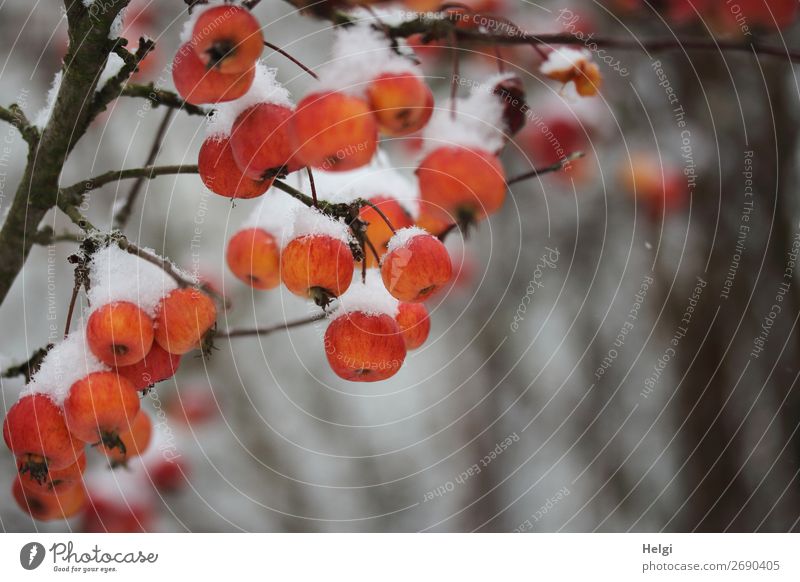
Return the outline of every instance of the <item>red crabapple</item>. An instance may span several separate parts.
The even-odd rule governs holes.
[[[71,487],[76,483],[82,481],[82,475],[85,470],[87,461],[85,453],[81,452],[76,462],[63,469],[49,469],[41,480],[37,479],[32,473],[27,470],[23,463],[18,462],[19,479],[22,486],[26,491],[37,493],[60,493]]]
[[[383,257],[386,253],[387,245],[393,234],[391,228],[375,209],[368,205],[364,205],[359,212],[359,218],[367,223],[366,236],[378,252],[379,257]],[[378,207],[388,219],[392,226],[396,229],[411,227],[414,223],[408,213],[396,199],[386,196],[379,195],[368,199],[372,204]],[[371,251],[367,248],[366,257],[367,268],[377,267],[378,263]]]
[[[298,165],[292,161],[293,150],[289,134],[289,121],[293,114],[291,108],[271,103],[261,103],[244,110],[235,120],[231,133],[230,142],[234,160],[245,175],[255,180],[270,178],[299,169]]]
[[[169,353],[154,342],[151,349],[144,359],[132,365],[120,367],[116,369],[117,374],[130,381],[137,390],[144,390],[159,382],[172,377],[177,370],[182,356]]]
[[[76,482],[71,487],[57,493],[46,493],[39,491],[34,492],[23,489],[19,476],[14,482],[12,488],[12,495],[20,508],[34,518],[41,521],[48,521],[60,519],[66,519],[75,515],[83,508],[86,500],[85,489],[82,482]]]
[[[375,115],[380,131],[384,134],[390,136],[404,136],[415,132],[423,128],[428,122],[433,112],[434,99],[431,91],[423,80],[419,76],[412,73],[388,73],[379,76],[371,82],[367,89],[367,97],[369,105]]]
[[[100,495],[95,495],[90,488],[89,493],[89,499],[82,516],[81,531],[85,533],[138,533],[150,531],[154,516],[150,501],[140,501],[133,499],[124,499],[120,501],[108,499]]]
[[[428,203],[429,210],[444,220],[452,222],[454,217],[457,222],[466,224],[493,214],[502,206],[506,195],[506,187],[504,170],[498,158],[489,152],[458,146],[448,146],[436,149],[423,160],[417,170],[421,200]]]
[[[192,288],[181,288],[170,292],[159,304],[155,322],[155,341],[164,349],[170,353],[181,355],[199,346],[202,339],[215,323],[216,317],[216,308],[211,298],[200,290]]]
[[[144,410],[140,410],[134,419],[128,431],[120,434],[120,439],[124,446],[111,448],[102,445],[100,450],[111,460],[113,464],[123,464],[129,459],[141,455],[147,448],[150,442],[152,434],[152,423],[150,417]]]
[[[156,489],[161,493],[172,493],[178,491],[185,483],[189,469],[187,464],[179,458],[162,458],[156,463],[148,467],[148,474]]]
[[[404,340],[407,350],[411,351],[420,347],[424,344],[428,337],[430,330],[430,318],[426,307],[420,303],[414,303],[400,302],[398,308],[398,313],[395,319],[397,322]]]
[[[64,469],[75,463],[83,452],[83,443],[74,437],[68,429],[61,409],[46,394],[29,394],[21,398],[9,409],[3,424],[3,437],[6,444],[16,457],[22,472],[30,472],[35,479],[43,479],[48,470]]]
[[[425,301],[450,281],[452,274],[452,264],[447,250],[441,241],[430,234],[414,234],[394,248],[390,241],[389,252],[383,259],[381,273],[384,284],[391,295],[401,301],[416,303]],[[399,236],[403,236],[402,230]]]
[[[259,23],[247,9],[238,6],[224,5],[207,9],[199,15],[193,29],[191,42],[197,55],[208,69],[215,69],[222,73],[241,73],[251,68],[259,58],[263,50],[263,37]]]
[[[173,61],[172,68],[173,81],[178,92],[186,102],[196,105],[227,102],[240,98],[251,88],[255,74],[255,67],[240,73],[225,74],[213,69],[208,70],[188,42],[180,47]]]
[[[369,314],[357,311],[340,315],[330,323],[325,334],[325,346],[327,358],[332,369],[338,376],[346,380],[360,382],[372,382],[386,379],[394,375],[401,367],[406,355],[406,347],[397,322],[391,316],[384,314]]]
[[[219,414],[219,405],[212,391],[207,389],[197,388],[188,388],[190,389],[176,391],[167,402],[165,409],[170,418],[178,421],[188,426],[199,426],[208,422]]]
[[[135,304],[125,301],[119,301],[106,304],[92,312],[88,320],[86,331],[87,342],[92,353],[105,363],[112,366],[126,366],[141,361],[149,351],[153,342],[153,326],[151,318]]]
[[[267,290],[277,287],[280,283],[281,278],[280,269],[280,248],[274,236],[260,228],[250,228],[238,232],[229,240],[226,256],[227,263],[232,273],[239,279],[256,289]]]
[[[439,236],[452,227],[455,221],[455,217],[448,216],[447,213],[431,204],[424,201],[420,201],[420,211],[417,219],[415,225],[421,228],[435,236]]]
[[[281,256],[281,273],[283,281],[289,291],[302,297],[309,297],[320,305],[326,305],[331,298],[338,297],[347,290],[351,283],[354,270],[354,262],[352,254],[347,245],[340,240],[326,235],[309,234],[292,240],[284,249]]]
[[[299,163],[330,171],[347,171],[366,165],[371,160],[377,149],[377,124],[365,100],[339,92],[312,93],[300,101],[290,123],[290,133],[294,149],[294,156]]]
[[[257,197],[265,193],[272,184],[273,179],[253,179],[243,174],[234,158],[229,138],[222,138],[218,136],[212,136],[207,138],[201,146],[198,158],[198,172],[203,182],[210,190],[219,195],[231,198],[247,199]]]
[[[66,423],[71,433],[77,438],[87,443],[94,444],[101,443],[109,448],[120,447],[124,453],[124,445],[120,439],[120,435],[128,431],[140,408],[140,403],[137,391],[129,381],[113,372],[95,372],[76,382],[71,386],[64,404]]]

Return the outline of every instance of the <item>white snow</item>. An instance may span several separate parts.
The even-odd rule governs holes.
[[[542,74],[549,75],[555,73],[562,73],[569,72],[578,67],[583,63],[590,60],[591,54],[585,49],[578,50],[568,47],[557,47],[549,53],[546,61],[541,65],[540,70]]]
[[[259,204],[255,207],[249,216],[241,225],[240,230],[255,228],[259,228],[269,233],[276,238],[281,249],[285,247],[291,239],[294,228],[295,213],[305,205],[287,194],[272,187],[260,200]]]
[[[270,103],[290,108],[294,108],[289,92],[276,78],[277,69],[268,67],[263,62],[258,62],[253,83],[248,92],[238,99],[217,105],[213,113],[207,119],[206,136],[225,136],[230,135],[235,120],[243,111],[259,103]]]
[[[393,52],[389,41],[384,34],[367,24],[358,24],[352,26],[336,29],[331,58],[320,71],[320,82],[314,86],[314,91],[341,91],[353,95],[363,97],[369,82],[382,73],[408,73],[422,76],[420,69],[412,60]]]
[[[339,240],[345,244],[350,244],[353,240],[349,227],[343,221],[337,220],[325,215],[314,208],[301,205],[294,214],[294,222],[291,240],[309,235],[316,236],[327,236]]]
[[[224,3],[216,0],[212,0],[205,4],[201,4],[195,5],[188,19],[184,23],[179,37],[181,44],[189,43],[192,39],[193,31],[196,23],[200,15],[212,8],[223,5]]]
[[[329,318],[333,320],[349,313],[360,312],[370,315],[383,314],[396,317],[399,307],[399,301],[390,295],[383,283],[379,269],[372,268],[366,271],[366,282],[362,284],[361,271],[357,269],[353,276],[353,280],[347,291],[338,298],[337,307]]]
[[[414,12],[403,6],[391,6],[387,7],[381,6],[371,6],[371,11],[360,7],[349,10],[348,15],[358,20],[360,24],[366,23],[371,24],[378,24],[382,23],[391,26],[397,26],[406,22],[415,20],[418,16],[418,12]]]
[[[33,393],[40,393],[49,395],[58,406],[63,406],[71,385],[91,373],[110,370],[111,369],[96,358],[89,349],[85,334],[84,322],[82,320],[78,327],[71,332],[68,337],[53,347],[44,359],[40,368],[29,384],[23,391],[22,396]]]
[[[468,97],[456,99],[456,103],[446,107],[436,108],[430,121],[423,131],[422,152],[424,156],[431,151],[440,147],[457,145],[496,153],[504,146],[506,133],[503,118],[504,107],[501,99],[491,91],[492,86],[487,85],[473,87]],[[455,115],[451,110],[455,106]]]
[[[94,309],[113,301],[128,301],[136,304],[153,318],[161,298],[178,287],[175,281],[162,269],[112,244],[94,253],[90,268],[91,285],[88,296],[91,305]]]
[[[433,236],[425,230],[415,226],[397,230],[388,243],[387,248],[388,254],[400,248],[407,246],[413,237],[422,236]]]
[[[60,70],[54,77],[47,95],[45,106],[37,113],[34,119],[34,125],[42,131],[48,123],[53,110],[62,80],[63,73]]]
[[[105,66],[100,75],[96,89],[96,90],[100,91],[110,79],[117,75],[124,65],[124,60],[114,52],[110,53]]]
[[[125,7],[116,15],[115,19],[111,22],[108,38],[112,40],[119,38],[123,30],[123,26],[125,17],[127,11],[127,7]]]
[[[419,215],[419,197],[416,183],[411,176],[391,166],[387,156],[379,150],[378,154],[368,166],[347,172],[326,172],[315,170],[313,175],[319,198],[335,203],[350,203],[360,198],[371,198],[375,196],[393,197],[409,214],[414,220]],[[304,173],[301,190],[310,193],[310,184]]]

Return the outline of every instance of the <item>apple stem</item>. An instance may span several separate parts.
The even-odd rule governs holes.
[[[270,334],[279,331],[283,331],[324,320],[327,314],[323,312],[306,318],[286,322],[263,328],[257,328],[237,329],[220,332],[215,335],[215,339],[219,338],[224,339],[257,335],[262,336]]]
[[[319,208],[316,188],[313,174],[312,170],[310,166],[306,166],[306,169],[309,180],[310,185],[310,189],[312,194],[313,205],[315,209]]]
[[[300,61],[279,47],[271,43],[264,41],[264,45],[274,51],[280,54],[295,64],[315,79],[319,80],[318,75]]]
[[[396,230],[389,219],[381,209],[375,204],[369,200],[363,199],[359,201],[360,205],[364,206],[368,206],[374,210],[382,219],[390,229],[392,231],[393,235],[396,234]]]

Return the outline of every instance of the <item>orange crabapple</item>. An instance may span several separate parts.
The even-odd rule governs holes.
[[[182,355],[199,346],[202,339],[215,323],[216,317],[216,308],[213,301],[209,296],[198,289],[192,288],[181,288],[172,291],[159,303],[155,320],[155,340],[163,349],[172,354]]]
[[[375,248],[380,258],[386,254],[388,243],[393,234],[392,229],[373,207],[369,205],[363,205],[359,212],[359,218],[367,223],[366,236]],[[413,219],[397,200],[389,196],[377,195],[368,200],[381,211],[395,229],[400,229],[413,226]],[[378,267],[378,261],[370,250],[365,253],[367,268]]]
[[[293,150],[289,134],[289,121],[294,113],[289,107],[271,103],[261,103],[250,107],[238,115],[232,127],[230,142],[234,160],[245,175],[255,180],[262,180],[298,170],[300,166],[292,160]]]
[[[227,102],[240,98],[248,91],[252,84],[255,76],[255,66],[240,73],[225,74],[213,69],[208,70],[192,48],[191,44],[187,43],[181,46],[175,56],[172,65],[172,77],[177,91],[186,102],[196,105]]]
[[[150,417],[144,410],[140,410],[134,419],[128,431],[120,434],[120,439],[125,447],[120,447],[110,448],[102,444],[100,449],[109,459],[114,464],[125,464],[128,459],[141,455],[147,448],[150,443],[152,434],[152,423]]]
[[[37,479],[31,472],[27,471],[23,463],[18,462],[18,469],[20,482],[24,490],[36,493],[59,493],[69,488],[78,482],[82,481],[82,477],[85,470],[87,461],[85,453],[81,452],[76,462],[65,468],[59,469],[49,469],[42,479]]]
[[[253,66],[262,53],[264,40],[260,25],[250,11],[242,7],[229,4],[206,9],[198,16],[193,29],[191,42],[195,52],[206,67],[227,74],[244,72]]]
[[[148,354],[140,361],[132,365],[119,367],[115,370],[117,374],[131,382],[137,390],[145,390],[156,383],[172,377],[177,370],[180,363],[181,355],[171,354],[154,342]]]
[[[281,280],[281,254],[278,242],[273,235],[260,228],[250,228],[238,232],[230,239],[226,253],[226,261],[232,273],[240,280],[256,289],[263,290],[273,289],[279,285]]]
[[[281,277],[288,290],[298,296],[312,298],[318,305],[326,305],[331,299],[339,296],[347,290],[350,285],[355,267],[352,253],[349,247],[339,239],[323,234],[310,234],[293,239],[283,250],[281,257]]]
[[[83,509],[86,499],[85,489],[82,482],[76,482],[70,487],[58,492],[51,492],[31,491],[24,489],[18,476],[14,482],[12,488],[12,495],[20,508],[34,518],[41,521],[48,521],[71,518]]]
[[[329,325],[325,334],[325,348],[328,361],[332,369],[342,379],[357,382],[372,382],[386,379],[396,374],[402,365],[406,355],[406,346],[398,324],[390,315],[380,313],[376,314],[352,311],[335,318]]]
[[[429,121],[433,112],[434,98],[432,92],[422,78],[413,73],[385,73],[375,78],[366,89],[368,103],[374,114],[380,131],[385,135],[395,137],[408,135],[422,129]]]
[[[427,308],[421,303],[416,303],[400,302],[398,306],[398,313],[395,318],[408,351],[414,350],[422,346],[428,338],[430,331],[430,320]]]
[[[497,156],[486,151],[459,146],[444,146],[436,149],[426,156],[417,169],[421,201],[427,204],[427,210],[443,221],[453,222],[454,218],[460,224],[469,224],[494,213],[502,206],[506,196],[506,186],[504,170]]]
[[[17,464],[21,473],[29,473],[35,480],[45,480],[48,471],[64,469],[77,462],[83,453],[83,442],[73,436],[68,429],[62,409],[47,395],[36,393],[23,396],[9,409],[3,424],[3,437],[7,446],[17,458]]]
[[[439,239],[418,228],[400,230],[389,244],[389,253],[382,259],[381,274],[385,287],[393,297],[404,302],[418,303],[428,299],[449,282],[452,276],[452,264],[448,251]]]
[[[103,305],[91,313],[87,323],[86,336],[90,351],[103,362],[112,366],[127,366],[141,361],[150,350],[153,342],[153,324],[151,319],[143,310],[133,303],[125,301],[118,301]]]
[[[233,155],[230,139],[226,137],[210,136],[205,140],[200,149],[198,160],[198,172],[203,182],[210,190],[219,195],[231,198],[248,199],[260,196],[268,190],[272,183],[273,179],[254,179],[245,175],[238,166]]]
[[[377,150],[378,132],[377,124],[368,104],[362,99],[339,92],[311,93],[299,102],[290,123],[290,134],[294,150],[294,157],[298,163],[329,171],[344,171],[356,169],[369,163]]]
[[[71,433],[77,438],[89,444],[102,444],[110,448],[119,447],[124,453],[125,447],[119,436],[127,432],[140,409],[140,400],[136,389],[128,380],[113,372],[94,372],[73,384],[70,388],[64,404],[66,423]]]

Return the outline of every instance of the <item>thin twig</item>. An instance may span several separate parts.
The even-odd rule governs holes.
[[[37,349],[25,363],[8,367],[0,373],[3,378],[13,378],[19,376],[24,376],[27,384],[39,368],[43,360],[54,344],[48,344],[46,347]]]
[[[65,324],[64,339],[66,339],[70,331],[71,323],[81,284],[76,274],[68,309],[66,322]]]
[[[584,152],[579,151],[570,154],[553,164],[542,168],[537,168],[530,171],[507,180],[505,184],[510,185],[538,176],[559,171],[573,161],[581,158],[585,156]]]
[[[313,316],[288,322],[273,325],[268,327],[262,328],[235,329],[216,333],[213,339],[229,339],[237,337],[254,336],[264,336],[279,331],[283,331],[313,323],[325,319],[326,315],[324,312]]]
[[[133,207],[145,181],[153,178],[153,173],[140,175],[132,186],[125,198],[125,202],[115,215],[113,219],[114,228],[121,230],[125,227],[132,213]],[[145,167],[152,167],[162,147],[164,138],[167,130],[176,110],[172,108],[166,110],[158,128],[151,147],[145,162]]]
[[[314,179],[313,172],[310,166],[306,166],[307,174],[309,179],[310,187],[312,195],[314,209],[315,208],[319,209],[317,193]]]
[[[167,166],[156,166],[110,171],[95,177],[84,180],[60,190],[59,196],[68,202],[72,202],[87,192],[101,187],[109,183],[121,180],[135,178],[144,178],[151,179],[158,176],[184,174],[196,174],[198,170],[198,165],[169,165]]]
[[[295,64],[315,79],[318,80],[319,78],[317,74],[312,70],[290,54],[284,50],[277,46],[267,41],[264,41],[264,45],[274,51],[280,54]]]

